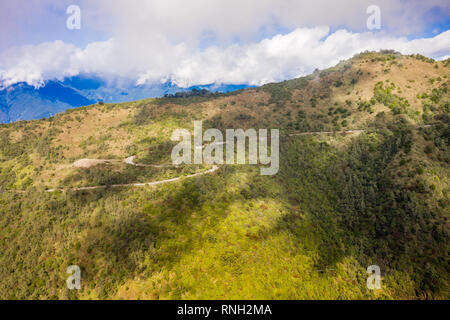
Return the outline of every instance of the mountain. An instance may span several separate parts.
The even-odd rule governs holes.
[[[75,90],[56,81],[47,81],[44,87],[36,88],[25,83],[19,83],[11,86],[0,91],[0,122],[6,123],[21,120],[25,120],[36,119],[50,116],[63,111],[69,108],[92,104],[94,100],[90,100]]]
[[[67,110],[48,119],[0,124],[0,298],[19,299],[419,299],[449,299],[449,274],[450,107],[450,60],[434,61],[419,55],[404,56],[390,51],[362,53],[329,69],[319,70],[305,77],[227,93],[208,93],[198,90],[188,95],[173,95],[124,103],[105,103]],[[203,129],[280,129],[279,172],[271,176],[260,175],[260,165],[171,165],[171,153],[176,143],[170,139],[175,129],[183,128],[192,133],[194,120],[203,120]],[[66,269],[73,264],[81,268],[81,290],[68,290]],[[367,287],[368,266],[380,266],[381,289],[372,290]],[[87,85],[76,90],[98,90]]]
[[[71,108],[90,105],[100,101],[117,103],[161,96],[178,92],[189,91],[195,88],[207,89],[214,92],[227,92],[250,87],[245,85],[214,84],[181,88],[169,82],[161,84],[145,85],[135,85],[129,80],[117,79],[110,83],[100,77],[93,75],[80,75],[67,78],[61,81],[53,80],[45,81],[43,86],[36,88],[25,83],[19,83],[0,90],[0,123],[7,123],[22,120],[27,120],[38,119],[48,117]]]

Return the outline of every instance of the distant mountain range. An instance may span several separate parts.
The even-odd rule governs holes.
[[[160,84],[144,85],[136,85],[132,84],[128,81],[116,81],[112,83],[108,82],[97,76],[84,75],[67,78],[62,81],[54,80],[46,81],[44,85],[38,88],[24,83],[18,83],[0,90],[0,123],[8,123],[21,120],[27,120],[38,119],[48,117],[71,108],[94,104],[100,101],[117,103],[137,100],[154,97],[159,97],[165,94],[171,94],[182,91],[188,91],[194,88],[201,89],[207,89],[213,92],[228,92],[250,87],[246,85],[215,84],[196,86],[188,88],[182,88],[170,82]]]

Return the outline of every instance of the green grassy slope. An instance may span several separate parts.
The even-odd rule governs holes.
[[[48,119],[1,125],[0,132],[0,298],[61,299],[117,298],[128,299],[400,299],[449,298],[449,114],[449,61],[435,62],[420,56],[401,56],[391,52],[361,54],[330,69],[316,72],[307,77],[232,93],[198,97],[152,99],[115,105],[107,104],[75,109]],[[168,164],[171,147],[170,134],[177,127],[192,129],[193,120],[204,120],[203,128],[280,128],[280,172],[274,176],[261,176],[257,166],[224,165],[214,173],[156,187],[44,192],[50,188],[150,181],[185,175],[205,169],[200,167],[165,168],[131,168],[122,164],[97,166],[87,170],[70,167],[74,161],[83,158],[120,160],[133,154],[140,163]],[[66,288],[66,268],[74,263],[82,269],[82,290],[73,292]],[[366,268],[373,264],[380,265],[383,277],[381,290],[371,291],[366,288]],[[333,134],[289,135],[309,131],[329,131]],[[342,131],[360,129],[362,133],[346,134]]]

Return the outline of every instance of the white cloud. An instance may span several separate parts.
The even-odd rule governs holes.
[[[329,35],[329,30],[326,26],[309,29],[298,29],[286,35],[279,35],[256,44],[241,46],[235,45],[222,50],[216,47],[210,48],[203,52],[197,53],[186,59],[174,70],[172,75],[175,82],[183,86],[216,82],[247,83],[258,85],[270,82],[293,78],[310,73],[316,68],[324,69],[337,64],[340,60],[347,59],[360,52],[368,50],[393,49],[405,54],[419,53],[429,56],[440,56],[450,51],[450,30],[430,39],[420,39],[409,41],[405,38],[395,38],[387,35],[368,33],[351,33],[345,30],[339,30]]]
[[[329,28],[325,26],[312,28],[299,28],[287,34],[244,45],[234,44],[225,47],[213,46],[200,50],[183,42],[174,44],[160,34],[150,34],[148,41],[139,41],[142,37],[112,38],[107,41],[91,43],[83,49],[58,41],[11,48],[0,55],[0,77],[5,85],[23,81],[38,86],[44,79],[60,78],[81,73],[96,73],[110,79],[121,77],[131,79],[139,84],[170,80],[183,87],[217,82],[238,84],[245,83],[255,85],[292,78],[307,74],[317,68],[327,68],[362,51],[369,50],[394,49],[405,54],[420,53],[430,57],[442,57],[450,53],[450,30],[432,38],[411,40],[382,33],[353,33],[343,29],[330,33]]]
[[[19,82],[26,82],[34,85],[38,85],[44,80],[54,78],[59,78],[76,74],[80,71],[72,65],[72,58],[81,52],[81,50],[72,45],[64,43],[61,40],[49,43],[44,43],[37,45],[28,45],[11,48],[0,55],[0,78],[5,86]]]

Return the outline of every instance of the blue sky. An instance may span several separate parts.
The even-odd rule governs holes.
[[[111,78],[126,78],[139,83],[172,81],[182,86],[187,86],[214,82],[259,84],[287,79],[306,74],[317,68],[326,68],[363,50],[394,49],[406,54],[419,53],[435,58],[447,57],[450,53],[450,2],[445,0],[377,0],[381,15],[381,29],[368,30],[366,22],[370,15],[366,10],[373,0],[345,0],[341,1],[321,0],[310,1],[298,0],[190,0],[17,0],[0,2],[0,81],[5,84],[23,81],[37,85],[48,78],[60,78],[81,73],[94,73]],[[70,30],[66,28],[67,6],[77,4],[81,11],[81,30]]]
[[[415,34],[411,35],[412,38],[423,37],[432,37],[437,34],[441,33],[445,31],[450,30],[450,18],[447,13],[438,6],[434,6],[424,13],[423,17],[426,22],[426,26],[424,30]]]

